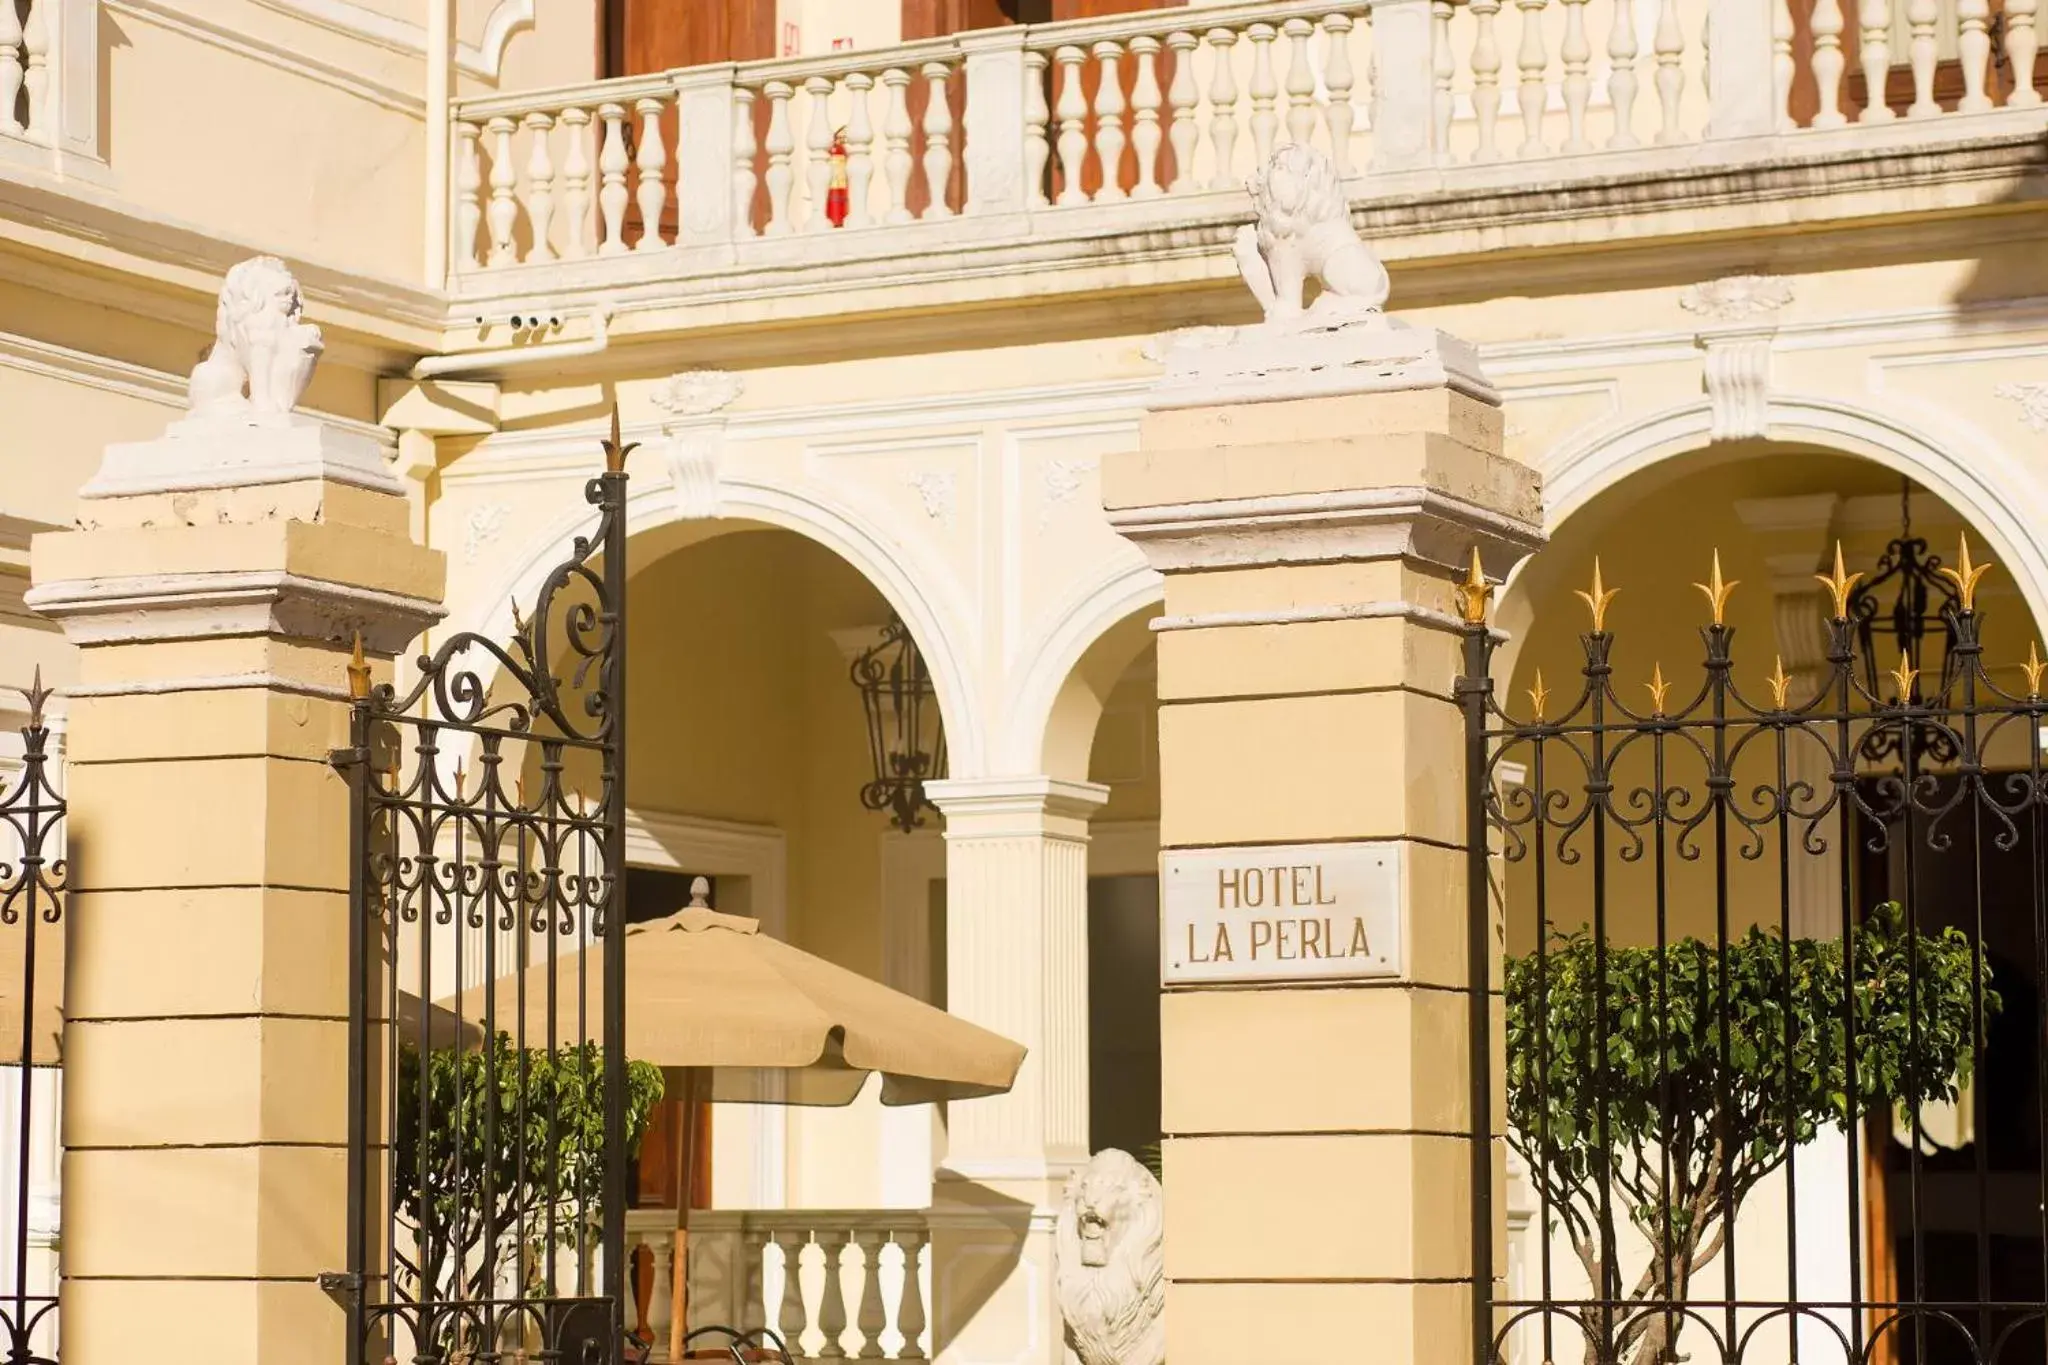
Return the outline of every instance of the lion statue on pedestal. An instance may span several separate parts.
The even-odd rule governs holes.
[[[1293,144],[1281,147],[1247,184],[1257,216],[1256,223],[1240,228],[1233,248],[1243,279],[1261,304],[1267,325],[1287,329],[1333,327],[1379,317],[1389,293],[1389,276],[1378,259],[1353,230],[1344,188],[1329,158],[1309,145]],[[1323,291],[1311,307],[1303,307],[1304,285],[1312,277],[1321,281]]]
[[[282,260],[263,255],[237,264],[226,275],[216,311],[216,339],[189,379],[190,408],[193,416],[280,416],[290,413],[304,394],[324,345],[318,327],[304,321],[299,285]]]
[[[1163,1365],[1165,1355],[1163,1229],[1163,1193],[1157,1180],[1130,1154],[1110,1148],[1098,1153],[1070,1182],[1057,1217],[1055,1295],[1066,1324],[1067,1341],[1084,1365]]]

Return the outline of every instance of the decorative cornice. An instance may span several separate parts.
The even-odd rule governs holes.
[[[60,623],[73,645],[86,645],[270,635],[344,645],[361,631],[365,649],[390,658],[408,647],[419,634],[446,615],[439,602],[279,571],[231,571],[214,573],[184,573],[54,581],[36,585],[23,597],[27,606]]]
[[[1466,627],[1458,618],[1438,610],[1402,601],[1374,601],[1300,606],[1283,609],[1225,612],[1155,617],[1149,625],[1154,632],[1381,619],[1397,619],[1431,629],[1462,635]]]

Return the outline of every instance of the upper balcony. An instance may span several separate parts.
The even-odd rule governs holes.
[[[1277,142],[1309,139],[1333,156],[1369,237],[1393,265],[1468,261],[1476,254],[1773,231],[1795,224],[1986,211],[2043,166],[2048,62],[2040,62],[2033,0],[1327,0],[1188,8],[976,32],[877,50],[718,66],[455,102],[446,221],[453,348],[483,343],[469,327],[542,306],[565,318],[588,308],[627,332],[771,322],[880,309],[950,308],[1213,280],[1233,270],[1222,245],[1248,212],[1242,181]],[[839,228],[825,212],[841,129],[848,210]]]

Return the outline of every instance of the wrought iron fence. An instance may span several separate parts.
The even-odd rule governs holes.
[[[2037,657],[1996,671],[1984,658],[1975,595],[1984,571],[1964,549],[1954,567],[1926,561],[1947,592],[1940,666],[1870,660],[1852,573],[1821,575],[1825,661],[1796,679],[1783,666],[1738,668],[1719,561],[1705,584],[1702,669],[1682,683],[1627,652],[1605,621],[1614,592],[1594,573],[1578,686],[1551,695],[1540,677],[1512,709],[1495,696],[1486,586],[1476,564],[1462,593],[1473,970],[1486,983],[1502,914],[1510,952],[1496,992],[1473,989],[1475,1359],[1646,1365],[1686,1359],[1896,1365],[1995,1365],[2048,1352],[2048,1180],[2041,1161],[2048,1101],[2041,990],[2048,981],[2048,768],[2042,740],[2048,667]],[[1520,1289],[1496,1285],[1492,1206],[1498,1133],[1526,1166],[1536,1205]]]
[[[14,1109],[0,1142],[6,1146],[5,1177],[9,1220],[4,1229],[5,1274],[0,1276],[0,1331],[4,1331],[8,1365],[55,1365],[58,1349],[58,1273],[53,1191],[48,1187],[56,1168],[55,1136],[62,1021],[66,876],[61,840],[67,804],[50,777],[50,731],[44,711],[51,692],[42,686],[39,671],[25,695],[28,705],[20,767],[0,801],[0,885],[0,1032],[2,1106]]]
[[[349,1304],[351,1362],[531,1358],[595,1365],[618,1360],[627,1343],[625,1231],[631,1145],[659,1089],[659,1080],[624,1057],[626,479],[615,414],[604,469],[585,486],[597,525],[547,577],[509,643],[458,633],[421,658],[407,690],[372,684],[359,648],[349,674],[354,701],[350,748],[336,753],[353,800],[348,1271],[337,1286]]]

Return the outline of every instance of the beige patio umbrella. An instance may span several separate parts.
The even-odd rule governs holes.
[[[905,1105],[992,1095],[1009,1091],[1027,1051],[1024,1046],[759,932],[758,920],[711,911],[704,903],[709,884],[697,880],[690,907],[663,919],[625,928],[626,1056],[663,1067],[670,1098],[684,1100],[683,1188],[679,1208],[671,1358],[679,1358],[686,1308],[682,1273],[688,1208],[687,1173],[694,1171],[698,1101],[839,1106],[853,1101],[870,1074],[880,1073],[882,1104]],[[550,1036],[545,999],[548,974],[588,991],[582,1014],[594,1036],[603,1017],[602,947],[592,946],[584,963],[572,952],[524,971],[523,1012],[529,1046]],[[500,1028],[509,1032],[521,1012],[521,975],[500,977],[492,993]],[[558,1002],[553,1033],[558,1043],[573,1043],[573,1015]],[[480,1008],[473,995],[464,1013],[473,1019]]]

